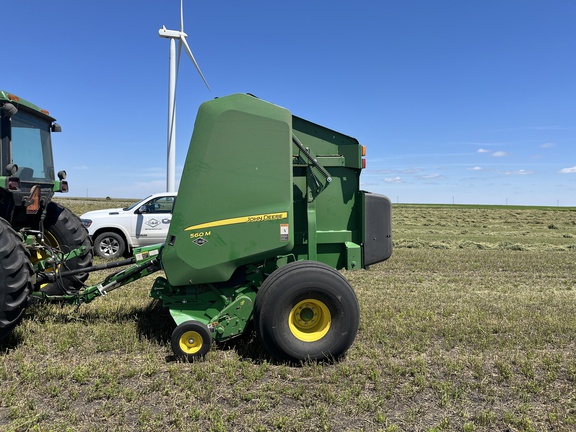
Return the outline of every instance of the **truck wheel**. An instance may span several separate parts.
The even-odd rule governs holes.
[[[171,335],[171,346],[176,357],[190,362],[202,357],[210,350],[212,339],[209,329],[206,325],[198,321],[191,320],[178,325]]]
[[[45,237],[50,245],[63,253],[67,253],[82,246],[86,246],[86,253],[67,261],[57,270],[61,271],[82,269],[92,265],[92,253],[91,242],[87,231],[78,217],[68,209],[54,202],[49,202],[47,210],[47,215],[44,223],[45,233]],[[88,277],[88,273],[82,273],[77,275],[63,278],[59,278],[57,282],[50,283],[42,287],[42,291],[52,295],[59,295],[76,292],[83,287],[83,283]]]
[[[125,242],[121,236],[115,233],[111,232],[104,232],[97,236],[94,242],[94,250],[97,255],[103,258],[111,259],[115,259],[119,258],[123,256],[125,251]]]
[[[355,293],[346,279],[333,268],[320,262],[308,261],[301,261],[288,264],[276,270],[265,280],[256,297],[254,313],[254,322],[256,331],[265,349],[277,360],[296,362],[311,360],[333,360],[339,358],[349,349],[355,338],[359,325],[359,306]]]
[[[7,336],[20,321],[22,317],[30,296],[33,290],[32,279],[33,271],[28,252],[24,246],[22,240],[12,228],[8,222],[0,218],[0,340]]]

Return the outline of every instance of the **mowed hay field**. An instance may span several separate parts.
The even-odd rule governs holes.
[[[393,258],[366,271],[344,272],[358,294],[361,310],[361,326],[356,340],[346,357],[334,364],[285,365],[273,362],[249,334],[230,344],[213,348],[204,361],[188,364],[174,361],[169,343],[172,324],[169,314],[147,296],[154,275],[78,308],[56,305],[33,305],[13,335],[1,345],[0,382],[0,431],[272,431],[576,431],[576,208],[536,208],[394,205],[394,251]],[[123,206],[126,202],[58,199],[78,214],[90,209]],[[106,272],[93,273],[89,281],[97,282]]]

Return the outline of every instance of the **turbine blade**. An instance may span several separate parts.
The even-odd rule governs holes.
[[[208,89],[211,91],[210,87],[205,78],[198,64],[195,59],[193,54],[185,38],[186,37],[182,35],[180,39],[185,48],[187,52],[194,64],[197,70],[204,82]]]
[[[182,41],[180,38],[178,45],[177,62],[176,75],[178,75],[180,61],[182,48]]]
[[[178,48],[177,58],[175,76],[175,82],[176,82],[175,86],[177,87],[178,78],[180,61],[181,57],[182,45],[182,41],[183,40],[179,39]]]

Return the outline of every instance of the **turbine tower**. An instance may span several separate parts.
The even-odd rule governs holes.
[[[176,142],[175,132],[176,122],[176,85],[182,45],[184,47],[195,66],[202,79],[210,91],[210,88],[186,40],[187,35],[184,31],[183,12],[183,0],[181,0],[180,15],[180,30],[167,30],[164,25],[159,31],[159,37],[170,39],[169,60],[169,82],[168,105],[168,122],[167,145],[167,173],[166,192],[175,192],[175,164]],[[178,39],[178,55],[176,59],[175,40]]]

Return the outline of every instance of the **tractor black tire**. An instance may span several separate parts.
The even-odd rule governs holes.
[[[176,328],[173,332],[171,338],[171,346],[176,358],[190,362],[202,358],[207,354],[211,347],[212,341],[212,337],[210,331],[206,325],[198,321],[191,320],[180,324]]]
[[[65,254],[82,246],[86,247],[85,253],[61,264],[57,271],[76,270],[92,266],[92,244],[87,230],[77,216],[67,208],[51,201],[48,205],[46,218],[44,222],[45,236],[52,247],[57,250]],[[82,273],[77,275],[60,278],[55,282],[50,283],[42,287],[42,291],[51,295],[58,295],[76,293],[81,288],[88,277],[88,273]]]
[[[359,326],[360,314],[357,298],[350,284],[338,271],[323,263],[312,261],[297,261],[286,265],[276,270],[265,280],[257,294],[254,311],[254,324],[258,337],[269,354],[277,360],[292,362],[336,360],[344,355],[353,343]]]
[[[6,220],[0,218],[0,340],[6,337],[21,320],[33,289],[32,279],[33,273],[33,268],[30,260],[30,256],[24,245],[22,240]]]

